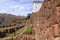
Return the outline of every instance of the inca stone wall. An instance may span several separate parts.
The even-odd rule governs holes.
[[[44,0],[44,4],[43,2],[41,9],[40,8],[39,12],[35,13],[32,13],[31,18],[30,16],[31,22],[33,25],[34,31],[35,29],[35,34],[36,40],[55,40],[55,38],[60,37],[60,30],[59,32],[60,28],[60,25],[59,27],[60,23],[60,0]]]

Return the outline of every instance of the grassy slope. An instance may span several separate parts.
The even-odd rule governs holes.
[[[26,31],[24,32],[27,34],[32,34],[32,27],[27,27]]]

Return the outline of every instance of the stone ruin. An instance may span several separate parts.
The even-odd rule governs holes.
[[[34,13],[33,12],[30,18],[30,22],[32,25],[32,27],[34,31],[33,30],[34,34],[33,36],[32,34],[32,38],[30,34],[30,37],[27,33],[27,35],[21,34],[23,35],[19,35],[16,37],[17,38],[13,40],[60,40],[60,0],[44,0],[44,1],[41,8],[38,12]]]
[[[44,0],[44,3],[43,3],[41,8],[38,12],[34,13],[33,12],[30,18],[31,24],[33,24],[33,28],[35,32],[35,36],[36,40],[59,40],[60,38],[60,0]]]

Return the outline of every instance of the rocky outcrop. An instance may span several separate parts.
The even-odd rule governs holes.
[[[35,34],[36,40],[55,40],[55,38],[60,37],[60,30],[59,32],[60,28],[59,29],[60,21],[60,0],[44,0],[44,4],[43,2],[41,9],[40,8],[39,12],[35,13],[32,13],[31,18],[30,16],[31,22],[33,25],[34,31],[35,29]]]

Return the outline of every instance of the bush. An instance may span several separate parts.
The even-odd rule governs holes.
[[[32,27],[27,27],[26,31],[24,32],[27,34],[32,34]]]

